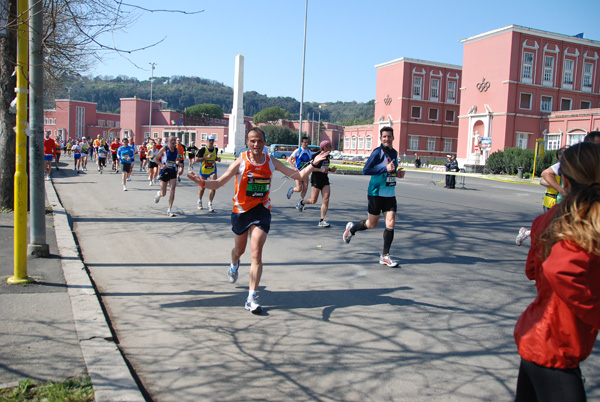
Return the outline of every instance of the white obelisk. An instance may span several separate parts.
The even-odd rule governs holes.
[[[236,57],[233,101],[232,112],[229,119],[228,143],[224,152],[235,153],[245,147],[245,126],[244,121],[243,98],[244,61],[244,57],[241,55],[237,55]]]

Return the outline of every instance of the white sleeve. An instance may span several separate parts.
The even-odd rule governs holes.
[[[556,175],[560,174],[558,173],[560,168],[560,162],[557,162],[557,163],[551,166],[551,168],[555,174]]]

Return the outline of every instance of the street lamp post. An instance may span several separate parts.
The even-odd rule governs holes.
[[[154,79],[153,74],[156,64],[152,62],[148,64],[152,65],[151,66],[151,80],[150,78],[151,85],[150,98],[149,119],[149,138],[152,138],[152,120],[153,102],[152,104],[153,98],[153,83]]]
[[[304,86],[305,64],[306,42],[307,20],[307,16],[308,0],[306,0],[305,5],[305,11],[304,32],[303,55],[302,69],[301,92],[300,112],[299,113],[300,118],[299,125],[298,146],[300,147],[301,143],[302,131],[302,120],[303,108]]]

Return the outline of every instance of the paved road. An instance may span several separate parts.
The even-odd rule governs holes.
[[[144,173],[136,172],[127,192],[122,191],[119,176],[109,173],[99,175],[93,170],[79,176],[64,168],[54,178],[55,187],[71,219],[85,261],[99,289],[121,347],[153,401],[239,401],[243,400],[378,401],[493,401],[513,399],[519,360],[512,336],[515,321],[535,295],[534,285],[523,275],[528,243],[517,248],[513,241],[520,226],[527,226],[541,210],[541,187],[468,178],[464,190],[445,190],[442,185],[428,184],[429,174],[410,172],[398,187],[399,212],[392,254],[400,261],[401,269],[386,268],[377,263],[382,241],[382,228],[357,234],[349,245],[342,244],[341,234],[347,221],[365,218],[367,177],[333,175],[329,230],[318,228],[318,205],[299,214],[293,207],[299,195],[288,201],[284,195],[291,182],[277,174],[273,187],[273,224],[264,253],[265,267],[260,292],[265,314],[256,317],[242,308],[247,292],[249,255],[243,256],[240,278],[234,286],[227,282],[226,273],[233,241],[229,222],[233,182],[216,192],[215,214],[196,210],[197,187],[186,178],[177,188],[174,219],[166,216],[165,198],[157,206],[152,200],[157,188],[148,186]],[[582,366],[590,400],[600,399],[600,345]],[[221,173],[228,165],[220,164]]]

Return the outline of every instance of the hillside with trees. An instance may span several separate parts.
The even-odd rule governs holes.
[[[71,99],[98,103],[98,111],[118,113],[120,106],[120,98],[138,97],[144,99],[150,99],[150,80],[140,81],[136,78],[124,76],[110,77],[82,77],[72,76],[65,79],[63,90],[58,90],[55,96],[46,96],[46,108],[53,108],[53,99]],[[233,101],[233,89],[221,83],[207,79],[195,77],[174,76],[170,77],[154,77],[152,100],[165,100],[168,108],[183,111],[189,107],[200,104],[211,104],[220,106],[225,113],[230,113]],[[308,118],[317,120],[320,112],[322,121],[346,125],[372,123],[374,114],[374,100],[365,103],[336,101],[323,103],[305,102],[303,106],[304,119]],[[291,119],[298,119],[300,102],[292,97],[269,97],[254,91],[244,92],[244,112],[246,116],[254,116],[265,109],[277,107],[289,112]]]

